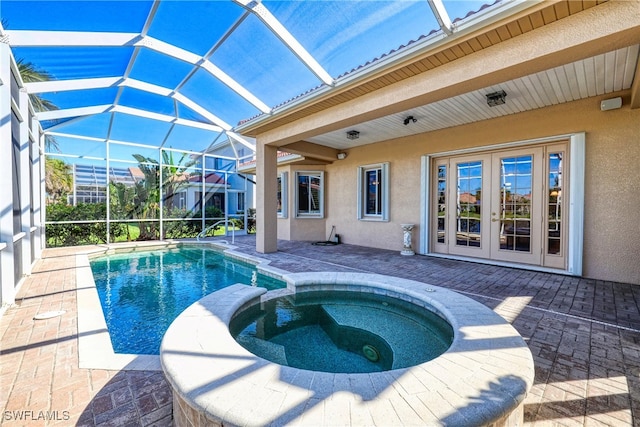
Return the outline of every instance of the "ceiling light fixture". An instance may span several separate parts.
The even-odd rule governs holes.
[[[499,90],[501,91],[494,92],[486,95],[487,101],[488,106],[492,107],[500,105],[505,104],[506,92],[503,90]]]
[[[404,125],[408,125],[409,123],[413,123],[417,122],[417,119],[412,116],[409,116],[404,119]]]
[[[347,131],[347,138],[351,140],[354,140],[359,138],[359,134],[361,133],[355,130],[349,130],[351,131]]]

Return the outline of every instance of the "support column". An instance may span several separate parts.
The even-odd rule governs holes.
[[[257,230],[256,239],[256,251],[262,253],[277,252],[277,147],[264,145],[258,140],[256,144],[256,171],[257,211],[256,226]]]
[[[44,191],[44,169],[42,165],[44,158],[41,154],[41,140],[45,138],[40,133],[39,121],[31,119],[31,131],[34,139],[31,143],[31,165],[33,177],[31,190],[33,193],[32,201],[33,217],[33,226],[36,228],[33,240],[35,260],[41,258],[43,247],[43,232],[44,222],[43,213],[44,199],[43,195]]]
[[[3,306],[15,303],[15,298],[13,226],[12,166],[12,123],[11,100],[11,87],[13,83],[11,73],[11,56],[9,46],[4,43],[0,42],[0,147],[0,183],[2,183],[2,191],[0,191],[0,301]]]
[[[23,121],[20,124],[20,151],[19,158],[20,166],[19,189],[20,187],[21,230],[24,234],[21,244],[22,250],[22,269],[23,275],[27,275],[31,274],[31,266],[33,261],[31,255],[32,238],[31,207],[32,178],[30,156],[30,144],[29,129],[30,125],[29,98],[25,88],[21,88],[19,94],[19,106]]]
[[[47,203],[45,186],[46,174],[45,167],[46,163],[45,146],[45,135],[38,132],[39,164],[40,170],[38,184],[40,199],[38,216],[40,223],[40,245],[41,249],[46,248],[46,209]],[[40,126],[38,122],[38,131],[40,132]],[[40,258],[39,254],[36,258]]]

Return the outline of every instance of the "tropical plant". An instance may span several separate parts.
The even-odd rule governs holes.
[[[139,163],[138,167],[144,175],[144,179],[135,183],[133,190],[133,209],[132,214],[134,218],[142,220],[139,225],[140,232],[137,240],[154,240],[159,237],[157,221],[155,222],[159,217],[159,165],[154,160],[135,153],[133,156]]]
[[[54,158],[46,158],[45,165],[45,190],[48,203],[66,202],[65,198],[73,189],[73,179],[71,165],[70,165],[62,160]]]
[[[42,82],[51,80],[52,76],[47,72],[36,67],[33,63],[24,61],[24,59],[17,59],[16,63],[21,77],[24,83],[37,82]],[[37,94],[30,94],[29,97],[36,112],[55,110],[59,108],[52,102],[43,98]]]
[[[167,210],[173,209],[174,197],[188,182],[194,175],[187,172],[189,168],[195,164],[196,160],[190,158],[187,153],[183,153],[179,160],[175,161],[173,155],[174,151],[168,151],[162,150],[163,164],[162,176],[163,190],[163,204]],[[187,160],[184,165],[182,163]]]
[[[138,154],[132,156],[138,161],[140,169],[145,178],[135,186],[135,196],[134,203],[136,207],[134,214],[136,218],[145,219],[158,218],[160,197],[160,166],[157,160]],[[174,197],[182,187],[186,185],[192,175],[188,173],[188,169],[194,165],[195,161],[189,158],[188,154],[184,153],[179,159],[175,160],[171,151],[162,151],[163,160],[162,171],[162,188],[164,212],[172,212]],[[157,239],[158,235],[156,222],[148,223],[141,222],[139,240]]]
[[[136,208],[134,201],[135,197],[135,187],[126,186],[124,183],[116,183],[112,182],[109,184],[110,190],[110,215],[111,219],[131,219]],[[126,237],[127,241],[131,241],[131,234],[128,222],[121,225],[126,231]]]
[[[26,62],[22,59],[18,59],[16,63],[23,82],[27,83],[48,81],[52,79],[52,76],[47,72],[37,68],[32,62]],[[29,97],[36,112],[55,110],[59,108],[52,102],[44,98],[37,94],[29,94]],[[55,151],[60,152],[59,144],[53,136],[49,135],[45,135],[45,151]]]

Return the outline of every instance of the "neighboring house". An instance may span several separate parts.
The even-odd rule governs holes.
[[[245,210],[253,207],[253,187],[254,183],[251,177],[235,173],[235,162],[223,165],[230,171],[205,172],[204,184],[199,174],[195,175],[183,174],[176,179],[182,182],[177,193],[164,200],[165,204],[185,211],[185,215],[192,216],[193,212],[199,213],[201,209],[204,191],[205,207],[215,207],[220,209],[222,217],[226,211],[228,215],[235,216],[244,214]],[[78,164],[72,164],[73,192],[67,196],[67,203],[74,205],[78,203],[105,203],[107,199],[107,182],[114,183],[121,183],[127,186],[133,186],[145,178],[141,170],[137,167],[119,168],[110,166],[107,174],[107,167]],[[223,166],[218,162],[214,162],[216,167]]]
[[[255,167],[246,164],[246,170],[257,173],[257,251],[277,251],[277,239],[315,241],[326,240],[334,226],[344,243],[401,251],[403,244],[402,224],[413,224],[413,248],[417,253],[577,275],[595,279],[640,284],[638,249],[640,198],[634,196],[640,187],[640,72],[638,62],[640,35],[640,2],[589,2],[525,2],[518,13],[495,17],[490,23],[415,47],[412,43],[336,80],[335,90],[316,90],[280,107],[277,115],[261,115],[242,123],[237,130],[256,139],[259,153]],[[282,161],[278,151],[297,154],[298,161]],[[479,209],[472,214],[459,207],[471,203]]]
[[[224,212],[224,205],[225,193],[228,187],[225,178],[224,173],[206,172],[204,182],[200,174],[190,174],[184,172],[172,178],[173,181],[179,183],[175,194],[166,196],[164,202],[166,206],[184,211],[184,216],[193,216],[194,213],[200,213],[202,206],[203,194],[206,195],[205,207],[216,207]]]

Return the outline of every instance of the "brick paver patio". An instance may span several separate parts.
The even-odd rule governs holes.
[[[315,246],[305,242],[279,242],[279,252],[272,254],[256,254],[253,236],[236,237],[236,244],[241,252],[271,260],[272,266],[293,272],[314,271],[362,271],[403,277],[453,289],[485,304],[510,321],[525,339],[535,358],[536,381],[525,402],[525,422],[528,426],[587,425],[631,426],[640,424],[640,286],[587,279],[422,256],[405,257],[396,252],[347,245]],[[162,373],[155,371],[114,371],[78,368],[75,255],[87,248],[48,249],[21,286],[15,306],[6,310],[0,321],[0,405],[3,426],[165,426],[172,425],[171,393]],[[34,320],[35,314],[54,310],[65,310],[64,315],[45,320]]]

